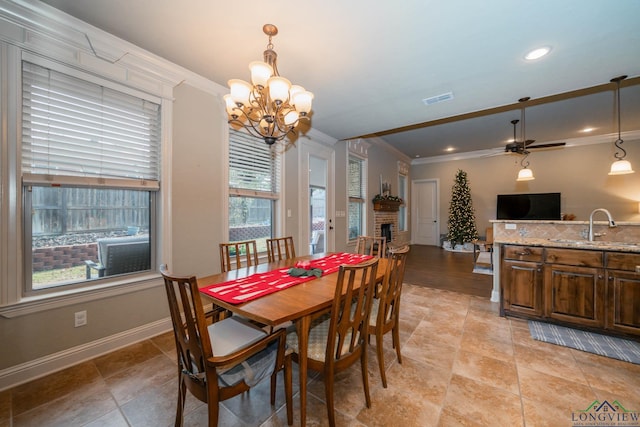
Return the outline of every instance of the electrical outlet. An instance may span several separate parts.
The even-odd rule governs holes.
[[[86,309],[82,311],[76,312],[74,316],[75,318],[75,327],[78,327],[83,326],[87,324],[87,314]]]
[[[516,230],[517,227],[516,224],[511,223],[507,223],[506,225],[505,223],[505,229],[508,230]]]

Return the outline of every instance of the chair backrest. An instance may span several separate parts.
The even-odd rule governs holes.
[[[289,236],[287,237],[267,239],[266,244],[267,242],[268,261],[271,262],[280,261],[284,259],[291,259],[296,257],[295,248],[294,244],[293,237]]]
[[[325,363],[338,363],[343,360],[348,364],[360,356],[367,339],[367,331],[375,287],[376,276],[379,258],[374,258],[363,263],[355,265],[341,265],[339,269],[334,297],[330,314],[330,322],[325,359]]]
[[[356,243],[356,253],[360,254],[373,255],[380,257],[386,257],[386,237],[376,237],[364,236],[360,235],[362,236],[358,236]]]
[[[388,260],[382,287],[378,293],[379,301],[380,301],[376,321],[376,325],[380,326],[386,323],[391,323],[398,320],[397,316],[399,315],[401,293],[407,257],[410,249],[408,245],[402,247],[390,249]]]
[[[211,344],[206,324],[205,316],[201,300],[196,278],[192,276],[188,277],[180,277],[172,276],[167,270],[166,265],[160,265],[160,271],[164,280],[173,327],[174,335],[180,368],[189,373],[189,377],[197,378],[202,377],[205,370],[205,361],[213,355]],[[198,381],[190,381],[186,383],[188,388],[198,399],[206,401],[206,388],[202,385],[198,386]]]
[[[485,240],[487,245],[489,245],[493,244],[493,227],[491,226],[486,228],[486,236]]]
[[[104,269],[99,277],[149,270],[151,265],[150,252],[150,243],[148,235],[140,235],[138,236],[130,236],[103,238],[97,240],[98,254],[98,261]]]
[[[254,240],[230,243],[219,243],[220,253],[220,258],[221,272],[224,272],[254,265],[259,265],[256,241]]]

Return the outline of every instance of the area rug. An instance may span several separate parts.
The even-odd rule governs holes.
[[[529,321],[528,324],[532,338],[541,341],[564,346],[636,364],[640,364],[640,343],[620,338],[589,332],[537,321]]]

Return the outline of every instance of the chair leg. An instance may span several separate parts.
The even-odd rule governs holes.
[[[397,319],[396,322],[393,328],[392,329],[392,334],[394,346],[395,347],[398,361],[401,365],[402,361],[402,360],[400,348],[399,327],[399,322]]]
[[[179,373],[178,378],[178,398],[176,411],[176,415],[175,426],[180,427],[183,425],[183,414],[184,406],[186,395],[186,386],[183,382],[181,377],[182,373]]]
[[[271,406],[275,405],[276,390],[277,382],[277,377],[278,369],[275,369],[272,375],[271,376],[271,388],[270,392],[271,398]]]
[[[325,370],[325,376],[324,380],[325,386],[326,404],[327,408],[328,419],[330,427],[335,427],[335,420],[334,397],[333,387],[334,379],[334,373],[332,369],[330,370]]]
[[[207,393],[208,419],[208,423],[209,427],[218,427],[219,409],[219,399],[218,394],[217,384],[210,384],[210,382],[207,382]]]
[[[384,388],[387,388],[387,384],[386,377],[384,362],[383,339],[383,333],[376,331],[376,350],[377,356],[381,377],[382,383]]]
[[[367,347],[366,345],[362,347],[361,363],[361,367],[363,383],[363,388],[364,388],[366,404],[367,408],[371,408],[371,402],[369,389],[368,374],[368,368],[367,359],[368,361],[367,352]]]

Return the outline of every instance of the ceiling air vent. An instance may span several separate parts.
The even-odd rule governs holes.
[[[441,102],[452,100],[454,97],[452,92],[448,92],[443,94],[423,99],[423,103],[428,106],[431,105]]]

